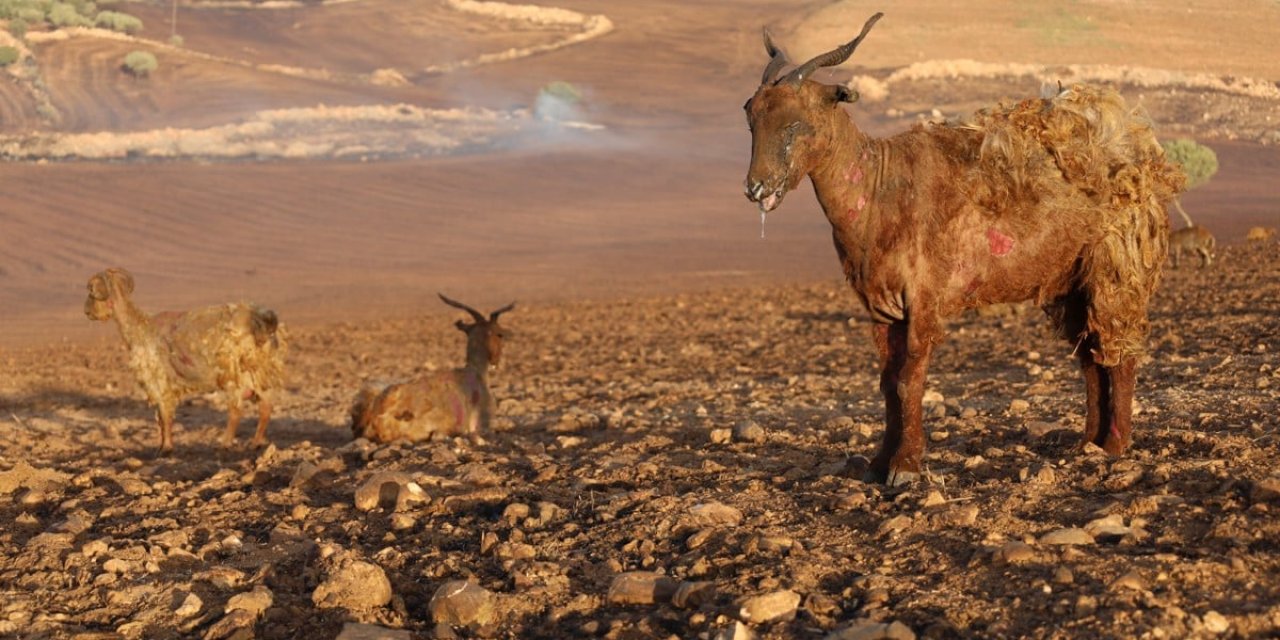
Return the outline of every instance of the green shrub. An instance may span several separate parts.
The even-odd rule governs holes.
[[[95,18],[94,22],[95,26],[102,27],[115,31],[128,34],[134,34],[142,30],[143,24],[139,18],[131,15],[114,11],[101,11]]]
[[[8,29],[11,35],[16,38],[21,39],[25,37],[28,27],[27,22],[19,18],[12,18],[9,22]]]
[[[167,42],[174,47],[180,47],[184,46],[185,42],[184,38],[180,35],[175,34],[169,37]]]
[[[50,8],[48,12],[48,18],[49,23],[56,27],[78,27],[91,26],[91,22],[86,16],[82,15],[74,4],[63,2],[55,2]]]
[[[1169,160],[1181,165],[1188,178],[1187,189],[1206,183],[1218,170],[1219,166],[1216,154],[1211,148],[1201,145],[1190,139],[1177,139],[1165,141],[1161,143]]]
[[[158,62],[156,58],[152,53],[145,51],[133,51],[126,55],[123,62],[122,67],[126,72],[136,77],[143,78],[148,76],[158,68]]]
[[[11,65],[19,59],[20,55],[18,49],[12,46],[0,46],[0,67],[5,67]]]

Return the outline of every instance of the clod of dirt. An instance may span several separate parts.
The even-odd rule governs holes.
[[[619,574],[613,578],[607,596],[607,601],[614,604],[636,604],[645,605],[670,601],[677,592],[679,584],[676,580],[664,575],[645,571],[635,571]]]

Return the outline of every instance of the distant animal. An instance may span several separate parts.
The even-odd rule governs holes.
[[[1249,242],[1267,242],[1271,240],[1276,233],[1276,229],[1258,226],[1250,228],[1246,237]]]
[[[185,312],[166,312],[148,316],[133,303],[134,277],[123,268],[109,268],[90,277],[84,311],[89,319],[99,321],[115,320],[129,352],[129,363],[150,403],[156,407],[160,436],[159,452],[168,454],[173,448],[172,426],[177,405],[191,394],[221,391],[227,402],[228,421],[220,442],[227,447],[234,442],[244,400],[257,399],[259,413],[257,429],[251,444],[261,447],[267,443],[266,432],[272,409],[273,394],[282,387],[285,357],[288,349],[287,333],[274,311],[247,303],[223,304]]]
[[[1169,241],[1169,253],[1173,268],[1178,268],[1181,256],[1184,252],[1190,255],[1198,255],[1200,259],[1200,268],[1211,266],[1216,245],[1216,240],[1212,233],[1203,227],[1197,225],[1193,225],[1176,230],[1171,233]]]
[[[877,139],[864,134],[840,105],[858,100],[857,92],[845,86],[818,83],[810,78],[818,69],[844,63],[883,14],[876,13],[853,40],[781,74],[790,63],[765,32],[764,45],[770,59],[757,90],[744,106],[753,144],[744,190],[764,216],[808,175],[832,229],[835,248],[846,277],[870,315],[881,364],[880,386],[886,405],[886,427],[881,447],[870,463],[865,478],[893,485],[917,479],[923,459],[922,398],[929,359],[944,336],[943,319],[991,303],[1034,300],[1047,311],[1062,337],[1073,344],[1082,367],[1088,396],[1084,440],[1118,456],[1129,447],[1136,369],[1148,329],[1147,304],[1160,279],[1169,239],[1166,203],[1185,187],[1185,175],[1165,158],[1148,122],[1112,90],[1077,84],[1053,95],[979,111],[969,124],[922,124],[892,137]]]
[[[487,317],[471,307],[439,294],[444,303],[468,312],[474,322],[457,321],[455,326],[467,335],[465,366],[454,370],[429,373],[416,379],[378,389],[367,386],[358,393],[351,410],[352,435],[378,442],[390,442],[395,440],[424,441],[434,437],[463,436],[478,438],[480,433],[489,431],[495,410],[495,403],[488,384],[488,369],[500,362],[506,331],[499,323],[499,316],[515,308],[514,302],[490,313]]]

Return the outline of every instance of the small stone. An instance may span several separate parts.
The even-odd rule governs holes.
[[[1133,530],[1123,524],[1123,517],[1118,514],[1112,514],[1089,522],[1083,528],[1099,542],[1108,543],[1117,542],[1132,534]]]
[[[961,410],[959,414],[960,418],[967,420],[972,420],[978,416],[978,411],[974,408],[970,407],[966,407]]]
[[[1251,500],[1255,502],[1265,502],[1280,501],[1280,477],[1273,476],[1259,480],[1251,487],[1250,495]]]
[[[491,623],[495,614],[491,593],[479,585],[466,580],[454,580],[445,583],[438,588],[432,597],[428,607],[433,620],[438,624],[446,624],[458,627],[479,627]]]
[[[1071,570],[1066,567],[1060,566],[1055,569],[1053,581],[1060,584],[1070,584],[1074,582],[1074,576]]]
[[[896,621],[889,623],[878,622],[871,620],[860,620],[852,623],[825,636],[824,640],[915,640],[916,634],[903,623]]]
[[[1230,622],[1225,616],[1211,609],[1202,616],[1202,623],[1206,631],[1216,634],[1221,634],[1227,632],[1230,627]]]
[[[248,640],[255,637],[253,630],[256,620],[256,616],[250,612],[243,610],[233,610],[207,629],[202,637],[206,640]]]
[[[732,439],[732,430],[727,428],[718,428],[709,430],[709,439],[712,444],[728,444]]]
[[[347,622],[334,640],[412,640],[413,635],[409,630],[391,629],[375,625],[351,622]]]
[[[716,502],[696,504],[688,510],[691,516],[689,524],[696,526],[707,526],[722,525],[737,526],[743,521],[743,514],[739,509]]]
[[[339,560],[326,579],[315,590],[312,595],[312,602],[319,608],[342,608],[350,610],[366,610],[383,606],[390,602],[392,594],[391,584],[382,568],[376,565],[361,560]]]
[[[1033,439],[1039,439],[1055,431],[1066,429],[1067,427],[1060,423],[1056,422],[1030,421],[1025,426],[1028,436]]]
[[[274,603],[274,595],[270,589],[259,584],[252,590],[248,592],[237,594],[229,598],[225,607],[225,612],[229,613],[235,610],[243,610],[251,612],[256,616],[260,616]]]
[[[1032,560],[1035,556],[1034,550],[1030,546],[1023,542],[1019,541],[1010,541],[1001,546],[995,553],[995,558],[1009,564],[1016,564]]]
[[[946,504],[946,500],[939,491],[934,490],[929,492],[921,502],[921,507],[926,508],[938,506]]]
[[[782,590],[749,598],[744,601],[739,612],[739,618],[748,623],[761,623],[793,618],[801,601],[801,596],[796,592],[789,590]]]
[[[734,621],[731,626],[718,632],[715,636],[713,640],[755,640],[756,636],[750,629],[740,621]]]
[[[190,618],[199,614],[203,607],[203,602],[195,593],[188,593],[179,606],[174,610],[174,614],[178,617],[184,619]]]
[[[1146,582],[1137,571],[1130,571],[1120,576],[1110,584],[1110,590],[1117,591],[1127,589],[1141,591],[1146,589]]]
[[[711,582],[681,582],[676,590],[671,599],[673,605],[679,608],[695,609],[714,600],[717,594],[715,583]]]
[[[883,522],[879,528],[880,535],[889,534],[895,534],[911,526],[913,521],[912,517],[904,514],[895,517]]]
[[[404,513],[394,513],[391,517],[390,522],[391,528],[396,531],[402,531],[411,529],[416,526],[416,519],[411,515]]]
[[[1086,530],[1079,528],[1071,527],[1056,530],[1043,535],[1039,540],[1040,544],[1053,545],[1089,545],[1094,543],[1094,538]]]
[[[734,426],[733,435],[734,440],[743,442],[760,443],[766,440],[767,435],[763,427],[752,421],[745,421]]]
[[[1023,399],[1015,399],[1011,401],[1008,410],[1010,414],[1017,415],[1027,412],[1030,408],[1030,403]]]
[[[607,596],[607,601],[614,604],[652,604],[670,601],[678,590],[679,582],[671,577],[652,572],[642,571],[633,571],[620,574],[613,578]]]
[[[415,505],[429,502],[429,497],[423,489],[406,474],[401,472],[382,472],[374,475],[363,483],[355,492],[354,506],[361,511],[369,511],[383,505],[394,505],[394,511],[404,511]]]

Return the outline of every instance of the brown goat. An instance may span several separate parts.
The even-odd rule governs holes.
[[[752,134],[752,152],[745,193],[766,214],[808,175],[832,228],[836,250],[847,278],[873,320],[873,336],[881,358],[881,389],[886,402],[886,428],[881,448],[868,467],[867,479],[894,484],[909,482],[920,474],[924,448],[921,404],[929,358],[944,336],[943,319],[989,303],[1035,300],[1046,310],[1062,336],[1073,344],[1083,370],[1088,398],[1084,439],[1117,456],[1129,447],[1137,361],[1148,330],[1147,303],[1159,280],[1167,249],[1168,225],[1165,203],[1183,188],[1185,176],[1165,159],[1147,120],[1131,111],[1116,92],[1078,84],[1054,96],[981,111],[968,125],[924,125],[883,140],[863,134],[839,104],[856,101],[857,93],[844,86],[821,84],[808,79],[815,70],[845,62],[882,14],[875,14],[856,38],[777,77],[788,61],[765,33],[765,48],[771,57],[760,86],[744,107]]]
[[[114,318],[130,353],[130,365],[149,400],[157,409],[161,453],[169,453],[173,449],[172,428],[176,408],[183,398],[195,393],[221,391],[226,396],[228,419],[221,443],[226,447],[234,442],[243,400],[254,398],[258,400],[259,418],[252,445],[261,446],[267,444],[266,431],[272,407],[272,393],[282,386],[283,362],[287,349],[287,333],[273,311],[244,303],[218,305],[186,312],[167,312],[149,316],[136,307],[130,297],[134,289],[134,278],[125,269],[111,268],[94,275],[89,281],[85,313],[90,320],[106,321]]]
[[[389,442],[399,439],[414,441],[428,440],[435,436],[467,435],[473,438],[490,430],[495,404],[488,385],[488,369],[500,362],[506,331],[497,321],[500,315],[515,308],[514,302],[491,313],[487,318],[477,310],[439,294],[445,303],[468,312],[475,322],[469,323],[458,320],[455,326],[467,335],[466,366],[450,371],[434,372],[411,381],[391,385],[380,391],[373,388],[364,388],[358,393],[351,410],[353,436],[380,442]]]
[[[1194,256],[1199,256],[1201,269],[1210,266],[1213,260],[1216,240],[1212,233],[1203,227],[1196,225],[1191,225],[1172,232],[1169,241],[1169,254],[1173,268],[1178,268],[1180,264],[1180,257],[1184,253]]]

